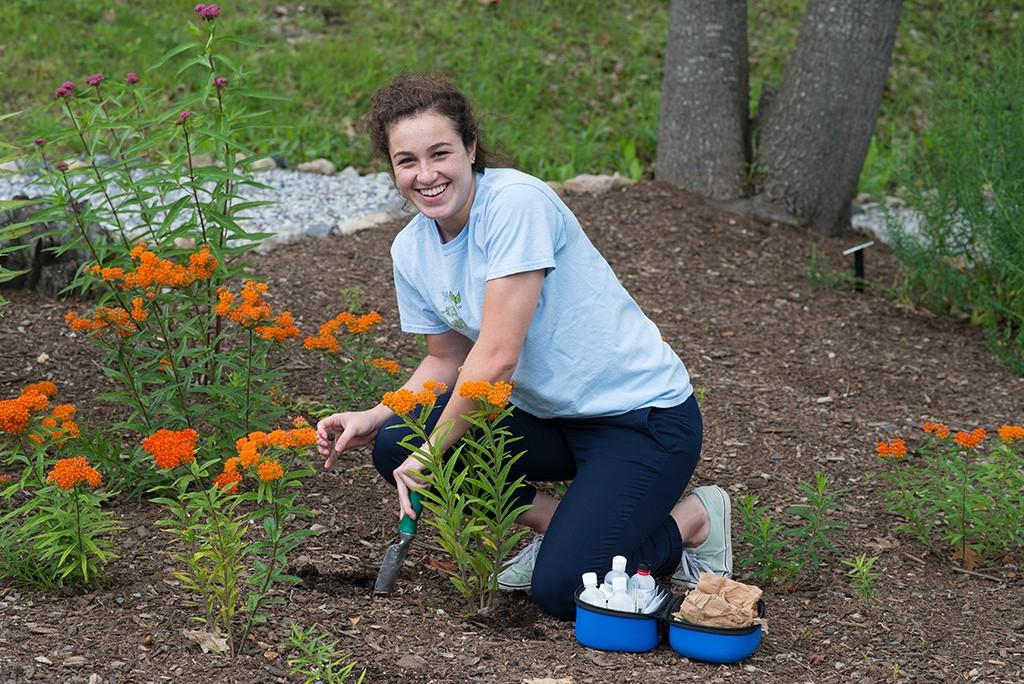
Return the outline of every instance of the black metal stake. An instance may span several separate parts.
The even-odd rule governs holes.
[[[860,293],[864,292],[865,277],[864,254],[864,250],[874,244],[874,241],[869,241],[844,250],[843,255],[846,256],[852,254],[854,255],[854,280],[855,290]]]

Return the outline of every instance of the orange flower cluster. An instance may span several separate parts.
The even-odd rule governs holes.
[[[502,408],[507,405],[513,388],[512,383],[504,381],[492,383],[484,381],[464,381],[459,388],[459,396],[486,402],[492,406]]]
[[[137,332],[138,328],[134,321],[144,320],[147,314],[141,307],[141,299],[137,298],[138,306],[133,305],[133,311],[129,312],[122,308],[116,307],[111,308],[98,306],[94,309],[92,318],[80,317],[76,312],[68,312],[65,316],[65,323],[74,331],[89,334],[110,330],[122,338],[126,338]]]
[[[238,297],[226,288],[219,288],[218,293],[217,315],[224,316],[243,327],[255,329],[256,334],[265,340],[278,341],[299,336],[299,331],[290,312],[284,311],[272,320],[271,306],[264,297],[267,290],[267,284],[247,279]],[[270,320],[271,324],[259,325]]]
[[[31,416],[48,408],[50,399],[56,394],[56,387],[54,383],[47,381],[27,385],[16,399],[0,401],[0,432],[16,435],[21,435],[27,430]]]
[[[235,492],[242,479],[242,469],[248,470],[255,467],[257,477],[264,482],[270,482],[282,478],[284,474],[283,467],[278,460],[262,454],[260,450],[269,447],[277,447],[283,449],[291,449],[310,446],[316,443],[317,433],[304,418],[297,418],[292,422],[296,427],[290,430],[275,430],[268,433],[258,431],[252,432],[236,441],[237,456],[231,457],[225,460],[223,472],[217,475],[213,481],[214,485],[229,492]]]
[[[82,456],[58,460],[47,476],[47,480],[66,490],[70,490],[80,483],[84,483],[93,488],[98,487],[102,480],[102,475],[94,468],[90,466],[86,458]]]
[[[437,395],[444,393],[448,389],[444,383],[433,380],[426,380],[423,385],[423,389],[417,393],[405,388],[385,393],[381,402],[399,416],[405,415],[411,411],[417,406],[422,406],[429,409],[435,405]]]
[[[957,432],[954,436],[954,440],[963,447],[971,449],[975,448],[980,445],[986,436],[986,431],[982,428],[977,428],[969,433],[962,431]]]
[[[42,426],[50,431],[49,438],[55,440],[58,445],[63,444],[68,438],[77,439],[80,435],[80,427],[72,417],[76,412],[76,407],[72,404],[62,404],[53,408],[50,415],[44,418],[41,422]],[[42,438],[37,435],[31,435],[32,439],[38,443],[42,444]]]
[[[174,431],[167,429],[160,429],[142,442],[142,448],[153,456],[157,467],[161,469],[171,469],[194,460],[198,433],[193,429],[189,428],[181,431]]]
[[[161,287],[184,288],[197,281],[209,278],[219,264],[206,244],[199,251],[189,256],[190,265],[186,267],[158,257],[154,252],[147,250],[145,243],[139,243],[130,252],[131,258],[137,263],[132,273],[120,268],[101,267],[97,264],[91,267],[90,272],[106,281],[113,282],[120,281],[123,289],[138,288]]]
[[[890,442],[881,441],[876,444],[876,451],[881,458],[901,458],[907,455],[907,449],[903,439],[894,439]]]
[[[383,321],[380,314],[374,310],[367,313],[357,316],[349,312],[342,312],[332,319],[321,325],[317,336],[305,338],[304,345],[306,349],[319,350],[334,354],[339,353],[341,348],[337,335],[343,324],[350,334],[364,334]]]
[[[939,422],[925,422],[922,427],[926,433],[932,434],[941,439],[945,439],[949,437],[950,431],[947,426]]]
[[[1005,424],[996,430],[1000,438],[1004,442],[1009,443],[1015,440],[1024,440],[1024,426],[1020,425],[1013,425]]]
[[[255,329],[255,333],[264,340],[281,342],[286,339],[298,337],[301,332],[295,324],[292,314],[288,311],[284,311],[276,317],[272,325],[258,326]]]
[[[379,368],[393,375],[399,373],[400,367],[396,361],[384,358],[372,358],[368,357],[366,361],[374,366],[374,367]]]

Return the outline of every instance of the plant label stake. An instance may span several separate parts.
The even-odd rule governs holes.
[[[864,250],[868,247],[874,245],[874,241],[869,241],[847,249],[842,252],[843,256],[854,255],[854,276],[855,290],[858,292],[864,292],[864,277],[865,273],[864,266]]]
[[[399,540],[388,548],[383,559],[374,587],[374,593],[381,594],[390,594],[394,589],[409,548],[415,536],[418,522],[404,514],[398,525]],[[422,509],[421,494],[416,491],[410,491],[410,502],[415,513],[418,517]]]

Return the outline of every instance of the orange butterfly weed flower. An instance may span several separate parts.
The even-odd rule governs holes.
[[[307,419],[303,416],[298,416],[293,419],[292,423],[295,428],[304,428],[309,427],[309,423]]]
[[[881,441],[876,444],[876,451],[879,456],[883,458],[901,458],[907,455],[907,449],[903,439],[894,439],[890,442]]]
[[[400,370],[399,364],[394,360],[383,358],[371,358],[367,360],[375,367],[379,368],[391,374],[397,374]]]
[[[48,473],[47,480],[66,490],[70,490],[80,483],[84,483],[93,488],[98,487],[102,481],[102,475],[88,463],[85,457],[78,457],[61,459],[57,461],[52,470]]]
[[[1004,424],[997,431],[999,437],[1003,442],[1008,443],[1018,440],[1024,440],[1024,426]]]
[[[138,262],[134,272],[126,272],[121,279],[124,289],[135,288],[162,287],[180,288],[190,286],[196,279],[195,274],[188,268],[159,257],[153,252],[145,249],[145,244],[141,243],[131,250],[131,257]]]
[[[211,277],[219,265],[218,260],[212,255],[209,245],[204,244],[199,251],[194,253],[189,256],[190,265],[189,270],[194,279],[199,280],[203,280]]]
[[[292,314],[288,311],[284,311],[275,318],[273,325],[263,326],[257,326],[255,329],[256,334],[264,340],[281,342],[286,339],[298,337],[300,333],[299,329],[295,324]]]
[[[448,391],[447,385],[444,383],[433,379],[429,379],[423,382],[423,389],[431,392],[438,396]]]
[[[973,449],[980,445],[984,439],[987,433],[983,428],[976,428],[969,433],[962,431],[957,432],[954,436],[954,440],[964,448]]]
[[[93,318],[81,317],[76,312],[68,312],[65,316],[65,321],[69,328],[74,331],[86,334],[96,333],[108,329],[122,338],[126,338],[138,331],[138,327],[134,324],[132,314],[121,308],[96,307],[93,311]]]
[[[141,297],[135,297],[132,301],[132,306],[131,317],[133,321],[138,322],[145,321],[148,316],[148,312],[144,308],[144,299]]]
[[[400,389],[395,391],[387,392],[383,395],[382,403],[396,414],[400,416],[405,415],[411,411],[416,406],[418,402],[416,394],[407,389]]]
[[[922,427],[926,433],[932,434],[941,439],[945,439],[949,437],[950,431],[948,427],[942,423],[938,422],[925,422]]]
[[[123,268],[115,267],[102,267],[97,264],[92,265],[88,271],[93,275],[94,275],[105,281],[114,282],[122,279],[125,273]]]
[[[221,287],[218,291],[218,304],[216,308],[216,313],[246,328],[252,328],[261,323],[271,320],[272,315],[271,308],[264,296],[268,289],[266,284],[252,280],[246,280],[237,299],[229,290]]]
[[[279,462],[275,460],[264,460],[259,463],[257,467],[257,473],[260,480],[264,482],[270,482],[282,478],[284,474],[283,468]]]
[[[485,402],[495,407],[502,408],[508,403],[513,387],[511,383],[504,381],[492,383],[484,381],[464,381],[459,388],[460,396]]]
[[[52,410],[51,413],[53,417],[59,420],[69,420],[76,412],[76,408],[72,403],[55,406]]]
[[[181,431],[174,431],[167,429],[160,429],[142,442],[142,448],[153,456],[157,467],[161,469],[171,469],[194,460],[198,433],[193,429],[189,428]]]
[[[16,399],[0,401],[0,432],[16,435],[24,434],[33,415],[49,408],[49,399],[56,394],[56,385],[48,380],[26,386]]]
[[[316,430],[312,427],[307,425],[299,427],[290,431],[293,446],[310,446],[316,443],[317,439],[317,435]]]
[[[42,382],[33,383],[28,385],[21,391],[21,395],[34,394],[40,394],[51,400],[56,395],[57,391],[55,383],[48,381],[40,381]]]
[[[237,492],[239,484],[242,479],[242,474],[236,470],[231,472],[224,471],[213,478],[213,484],[227,493],[233,493]]]
[[[367,332],[377,325],[381,323],[382,319],[379,313],[375,311],[371,311],[366,314],[361,315],[357,317],[347,312],[339,315],[339,319],[346,327],[350,334],[361,334]]]

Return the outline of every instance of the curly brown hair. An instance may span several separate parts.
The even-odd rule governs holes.
[[[389,129],[399,120],[429,111],[435,112],[449,119],[466,148],[476,142],[475,160],[472,165],[473,171],[481,171],[485,168],[487,156],[481,138],[481,133],[467,97],[446,79],[418,74],[404,74],[397,77],[388,85],[378,90],[372,98],[372,107],[365,124],[376,152],[382,159],[388,161],[388,168],[391,169],[389,148]]]

